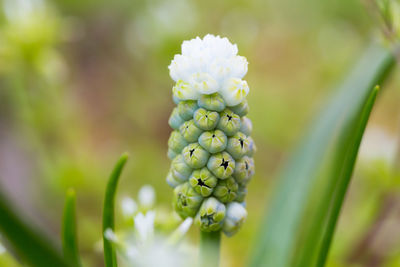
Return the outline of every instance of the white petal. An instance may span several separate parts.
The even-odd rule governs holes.
[[[243,101],[246,97],[249,91],[249,88],[246,81],[236,78],[232,78],[228,80],[227,80],[224,85],[220,93],[223,97],[225,101],[228,106],[233,106],[237,105]]]
[[[122,201],[121,205],[122,207],[122,212],[124,216],[129,217],[133,216],[134,214],[137,210],[137,205],[135,201],[131,198],[129,197],[125,197]]]
[[[145,216],[141,213],[137,214],[134,219],[135,227],[136,230],[140,240],[143,242],[147,242],[147,241],[151,240],[154,234],[154,228],[155,212],[153,211],[148,211]]]
[[[210,94],[214,93],[218,91],[218,83],[210,74],[202,72],[200,73],[195,73],[190,77],[189,82],[190,86],[194,88],[197,92],[199,92],[203,94]]]
[[[153,206],[155,201],[155,191],[153,187],[149,185],[144,185],[146,186],[142,186],[138,194],[138,198],[140,205],[144,206],[145,208],[149,208]]]
[[[178,80],[177,84],[173,87],[172,92],[173,90],[173,95],[180,100],[196,100],[198,99],[200,94],[188,83],[183,81],[184,80]]]
[[[116,243],[118,242],[118,238],[115,233],[114,233],[112,229],[109,228],[105,230],[104,235],[105,238],[110,241]]]

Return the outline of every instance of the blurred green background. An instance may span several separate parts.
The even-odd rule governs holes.
[[[237,236],[223,239],[223,266],[244,266],[253,244],[264,208],[276,182],[276,175],[293,147],[299,141],[313,117],[323,106],[335,86],[339,84],[368,43],[378,36],[378,27],[366,5],[367,0],[298,0],[230,0],[214,1],[154,0],[142,1],[120,0],[109,1],[103,0],[1,0],[0,10],[0,186],[23,212],[23,216],[54,238],[58,239],[65,191],[72,186],[77,192],[79,234],[81,253],[87,266],[102,266],[102,255],[95,245],[101,238],[101,210],[106,181],[114,163],[122,152],[128,151],[131,155],[119,187],[119,199],[125,196],[135,196],[142,185],[151,184],[157,190],[157,205],[170,210],[172,191],[164,181],[170,163],[166,155],[168,138],[170,131],[167,121],[174,104],[171,99],[172,82],[167,67],[175,54],[180,53],[181,41],[210,33],[225,36],[238,45],[240,54],[249,60],[249,71],[246,77],[251,89],[248,97],[258,151],[255,157],[257,173],[249,187],[247,206],[249,214],[247,222]],[[398,157],[400,109],[399,71],[396,71],[380,95],[363,141],[358,162],[327,266],[400,266],[400,161]],[[189,235],[194,243],[199,237],[194,226]]]

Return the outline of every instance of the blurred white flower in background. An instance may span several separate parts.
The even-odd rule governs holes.
[[[4,0],[3,4],[4,6],[4,11],[7,19],[11,21],[20,21],[18,22],[24,21],[28,23],[34,13],[38,13],[43,11],[45,7],[44,2],[41,0]]]
[[[151,267],[155,266],[172,267],[189,266],[193,260],[194,254],[194,249],[182,240],[192,224],[193,219],[189,218],[184,221],[169,234],[161,234],[157,229],[156,225],[157,213],[154,206],[156,195],[153,187],[149,185],[145,185],[139,190],[137,203],[133,198],[125,197],[121,202],[122,215],[126,218],[131,218],[133,222],[133,228],[115,232],[108,228],[104,233],[104,237],[113,242],[121,259],[121,266],[128,266]],[[160,223],[169,224],[165,217],[160,219]]]
[[[129,197],[124,197],[121,203],[122,208],[122,212],[125,217],[129,217],[134,215],[138,209],[137,203],[131,198]]]
[[[398,146],[398,141],[395,136],[392,135],[384,129],[380,127],[373,126],[366,129],[360,148],[360,159],[365,161],[378,160],[383,160],[391,164],[395,160]]]
[[[4,246],[0,243],[0,255],[6,252],[6,250]]]
[[[138,195],[139,204],[145,208],[149,208],[153,206],[156,200],[155,191],[153,187],[149,185],[146,185],[140,188]]]

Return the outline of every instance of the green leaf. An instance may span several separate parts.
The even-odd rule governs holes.
[[[265,217],[257,245],[251,261],[251,266],[269,266],[273,267],[300,266],[323,266],[340,209],[350,180],[361,138],[371,111],[377,90],[375,86],[383,81],[394,66],[394,57],[390,52],[379,47],[370,46],[353,71],[340,89],[335,94],[314,122],[308,134],[288,162],[283,171],[276,193],[271,200],[268,212]]]
[[[77,233],[76,220],[76,195],[74,189],[69,189],[66,195],[66,199],[64,208],[63,225],[62,234],[63,248],[64,256],[68,262],[70,262],[72,266],[81,266],[81,261],[80,261],[78,245]]]
[[[38,267],[49,266],[65,267],[70,265],[65,262],[60,252],[53,243],[48,240],[43,233],[28,224],[23,220],[21,215],[17,214],[16,209],[0,191],[0,231],[2,234],[8,241],[12,248],[12,250],[17,256],[21,258],[23,262],[30,266]]]
[[[117,185],[123,168],[128,158],[128,154],[123,154],[116,164],[110,176],[106,189],[104,202],[103,213],[103,239],[104,253],[105,267],[117,267],[117,261],[115,249],[110,241],[104,238],[104,234],[107,229],[114,230],[114,207],[116,191]]]

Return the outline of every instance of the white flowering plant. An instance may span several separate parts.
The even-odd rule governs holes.
[[[173,208],[176,213],[170,215],[178,223],[170,233],[158,231],[157,220],[166,220],[155,206],[155,191],[150,185],[140,188],[137,200],[127,197],[122,200],[121,209],[124,219],[130,222],[130,227],[119,229],[115,224],[115,203],[119,178],[128,158],[125,153],[115,165],[107,184],[104,200],[101,235],[103,244],[104,263],[106,267],[129,266],[187,266],[216,267],[220,265],[220,255],[221,233],[233,238],[245,224],[247,216],[246,203],[247,186],[255,173],[254,157],[256,148],[252,135],[252,122],[247,116],[249,112],[248,96],[250,91],[244,77],[248,70],[247,58],[238,55],[238,47],[227,39],[209,34],[183,42],[180,54],[176,55],[169,66],[170,75],[175,83],[172,88],[172,99],[175,104],[168,122],[172,130],[168,143],[168,156],[172,162],[165,181],[173,190]],[[248,266],[287,267],[319,267],[325,265],[343,203],[351,178],[361,140],[372,109],[381,86],[396,64],[394,50],[386,47],[371,45],[340,88],[334,92],[330,100],[317,115],[303,141],[288,160],[282,171],[276,188],[271,196],[251,253]],[[5,195],[0,190],[0,230],[7,246],[27,266],[49,266],[72,267],[84,266],[79,253],[75,207],[75,192],[71,189],[67,194],[64,211],[62,230],[62,252],[32,225],[21,217]],[[192,224],[196,224],[200,234],[199,252],[197,258],[185,235]],[[6,251],[0,245],[0,255]],[[383,4],[381,10],[389,7]]]

